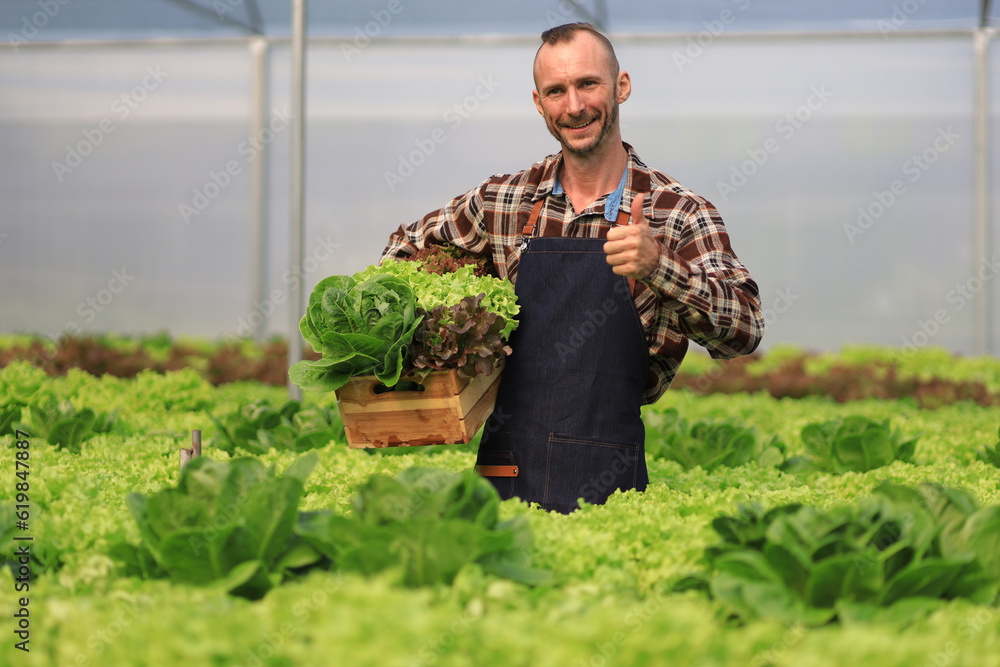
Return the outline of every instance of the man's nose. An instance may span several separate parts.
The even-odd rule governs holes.
[[[585,110],[586,106],[584,102],[583,97],[575,88],[569,88],[567,92],[567,112],[575,116]]]

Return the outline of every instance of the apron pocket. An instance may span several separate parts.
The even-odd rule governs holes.
[[[616,490],[645,489],[647,483],[644,475],[640,476],[640,459],[644,463],[640,445],[551,433],[548,440],[543,506],[562,512],[570,512],[578,508],[578,499],[582,497],[587,502],[593,504],[604,504],[609,496]]]
[[[502,450],[480,449],[477,456],[476,466],[515,466],[515,461],[513,452],[509,450]],[[500,495],[501,499],[506,500],[513,496],[514,484],[516,477],[512,476],[496,477],[483,475],[485,479],[489,480],[497,490]]]

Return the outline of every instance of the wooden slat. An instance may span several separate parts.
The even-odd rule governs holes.
[[[351,378],[345,386],[335,392],[338,400],[362,405],[366,405],[374,401],[381,401],[383,396],[392,394],[404,397],[419,396],[426,398],[440,398],[459,395],[471,381],[459,377],[455,369],[447,371],[439,371],[431,372],[421,384],[424,388],[423,391],[395,391],[380,393],[375,393],[375,389],[382,384],[375,376],[364,376]],[[409,381],[408,377],[402,379]]]
[[[504,363],[502,360],[493,370],[490,375],[479,374],[472,378],[468,390],[462,392],[459,397],[460,401],[460,413],[462,417],[467,419],[470,413],[484,394],[492,387],[497,388],[499,384],[496,380],[497,375],[502,373]]]
[[[460,415],[460,396],[452,395],[441,397],[426,397],[422,392],[391,392],[380,396],[378,400],[367,401],[362,403],[346,400],[340,400],[338,404],[342,413],[356,415],[365,414],[388,413],[411,410],[425,410],[446,408]],[[412,396],[405,396],[401,394],[409,394]]]
[[[493,410],[503,368],[502,363],[489,376],[477,375],[469,381],[458,378],[456,371],[437,371],[428,376],[424,392],[403,391],[375,394],[370,391],[375,384],[368,378],[354,378],[343,388],[337,392],[338,402],[349,444],[353,448],[363,448],[393,446],[413,446],[439,444],[463,444],[469,442]],[[452,388],[452,393],[442,395],[444,388]]]
[[[467,443],[474,436],[483,425],[493,411],[499,387],[499,381],[498,379],[489,385],[484,393],[467,413],[463,419],[468,430]],[[494,375],[502,374],[502,371],[494,371]]]

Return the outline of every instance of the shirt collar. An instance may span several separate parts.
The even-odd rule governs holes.
[[[623,195],[628,177],[629,165],[628,162],[623,173],[620,182],[615,190],[607,195],[604,208],[604,216],[606,220],[612,223],[616,221],[619,208],[621,204]],[[564,190],[558,175],[558,170],[553,174],[553,183],[551,191],[552,195],[564,195]]]
[[[562,184],[559,180],[559,169],[562,165],[562,152],[549,156],[543,169],[542,178],[532,197],[533,202],[550,194],[557,195],[565,195]],[[604,219],[611,223],[618,219],[618,210],[621,206],[625,193],[625,186],[629,179],[629,175],[635,163],[631,145],[623,140],[622,145],[628,153],[628,158],[622,178],[614,192],[609,193],[604,202]],[[626,206],[632,202],[625,202]]]

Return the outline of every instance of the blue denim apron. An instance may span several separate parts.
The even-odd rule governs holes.
[[[649,369],[648,349],[627,278],[614,275],[603,250],[604,240],[558,237],[531,238],[520,258],[515,290],[520,308],[517,328],[508,341],[513,351],[507,360],[494,411],[485,425],[475,469],[494,484],[504,500],[514,496],[564,514],[578,509],[578,497],[592,504],[603,504],[615,490],[645,489],[649,481],[644,456],[644,429],[639,412]],[[522,236],[528,240],[537,214],[537,206]],[[626,213],[619,213],[618,223],[628,219]]]

